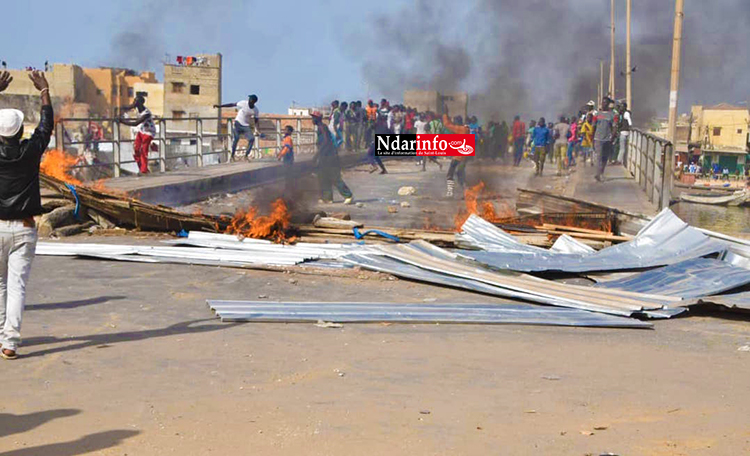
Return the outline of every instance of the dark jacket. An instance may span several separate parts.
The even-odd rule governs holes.
[[[11,145],[0,143],[0,220],[19,220],[42,214],[39,178],[39,170],[41,158],[49,143],[54,126],[53,110],[51,106],[42,106],[41,119],[31,138],[23,141],[16,145]]]

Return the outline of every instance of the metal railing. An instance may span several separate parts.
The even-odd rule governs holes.
[[[54,142],[50,147],[63,150],[79,158],[73,171],[80,180],[93,180],[137,173],[137,165],[133,157],[133,145],[137,129],[123,124],[116,118],[62,118],[56,120]],[[157,150],[149,151],[149,163],[152,171],[164,172],[179,169],[208,166],[228,162],[234,137],[233,119],[214,117],[190,117],[186,118],[155,118],[156,132],[153,141]],[[248,157],[254,161],[275,161],[275,154],[282,148],[283,130],[286,125],[292,125],[295,130],[293,135],[296,155],[314,153],[317,137],[309,118],[261,117],[259,123],[259,135],[255,137],[253,147]],[[88,133],[90,123],[96,123],[102,132],[101,139],[92,139]],[[247,143],[241,138],[235,155],[241,157],[247,153]]]
[[[633,175],[637,183],[646,193],[650,201],[661,209],[669,206],[671,195],[671,181],[667,163],[670,163],[670,158],[673,153],[673,146],[670,141],[636,129],[632,129],[628,139],[627,155],[624,164],[629,172]]]

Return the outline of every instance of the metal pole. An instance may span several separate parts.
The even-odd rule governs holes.
[[[627,0],[626,36],[626,100],[628,109],[632,110],[632,77],[631,54],[631,18],[632,0]]]
[[[198,118],[196,121],[196,133],[197,141],[196,139],[197,151],[197,161],[198,167],[204,167],[203,156],[203,130],[202,119]]]
[[[301,143],[302,145],[301,136],[301,129],[302,125],[301,118],[298,117],[296,121],[296,143],[295,148],[299,150],[301,150]]]
[[[681,54],[682,31],[684,12],[684,0],[676,0],[673,44],[671,77],[669,103],[668,139],[674,146],[676,138],[677,108],[679,85]],[[674,170],[674,151],[672,150],[668,157],[665,157],[664,179],[662,197],[662,207],[668,207],[671,194],[672,184],[672,178]]]
[[[281,149],[282,136],[281,129],[281,119],[276,119],[276,149],[278,153]]]
[[[167,145],[166,136],[166,120],[161,119],[159,123],[160,127],[161,146],[163,146],[159,148],[159,166],[162,173],[166,171],[166,143]]]
[[[120,177],[121,171],[121,151],[120,128],[120,123],[116,118],[113,123],[113,157],[114,167],[113,169],[114,177]]]
[[[604,60],[599,60],[599,97],[598,102],[596,105],[596,109],[600,109],[599,108],[604,100]]]
[[[615,92],[615,26],[615,0],[611,0],[611,55],[610,70],[609,91],[609,95],[612,99],[616,99]]]

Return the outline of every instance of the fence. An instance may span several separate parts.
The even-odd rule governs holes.
[[[673,144],[667,140],[633,128],[630,133],[628,144],[628,150],[625,165],[628,170],[634,177],[639,186],[645,191],[650,201],[655,204],[661,209],[669,206],[671,194],[671,174],[669,169],[673,152]]]
[[[118,118],[97,119],[83,118],[63,118],[56,120],[54,143],[51,147],[63,150],[79,158],[73,172],[80,180],[93,180],[137,173],[137,165],[133,157],[133,146],[136,128],[122,124]],[[199,167],[228,162],[234,137],[233,119],[213,117],[192,117],[188,118],[155,118],[156,132],[153,142],[156,149],[149,153],[150,168],[162,172],[185,168]],[[284,126],[291,125],[294,129],[295,154],[307,154],[315,152],[316,134],[309,117],[261,117],[259,123],[259,134],[255,139],[249,158],[255,161],[274,161],[276,152],[281,149]],[[102,133],[97,139],[89,133],[91,124],[97,125]],[[244,156],[248,149],[239,142],[237,156]]]

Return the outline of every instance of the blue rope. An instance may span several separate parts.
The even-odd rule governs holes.
[[[79,219],[80,209],[80,201],[75,188],[74,186],[67,183],[65,183],[66,187],[70,190],[75,198],[76,204],[74,215],[77,220]]]
[[[363,233],[361,233],[357,227],[353,227],[353,233],[356,239],[361,239],[370,234],[376,234],[398,243],[400,240],[398,237],[379,230],[369,230]]]

